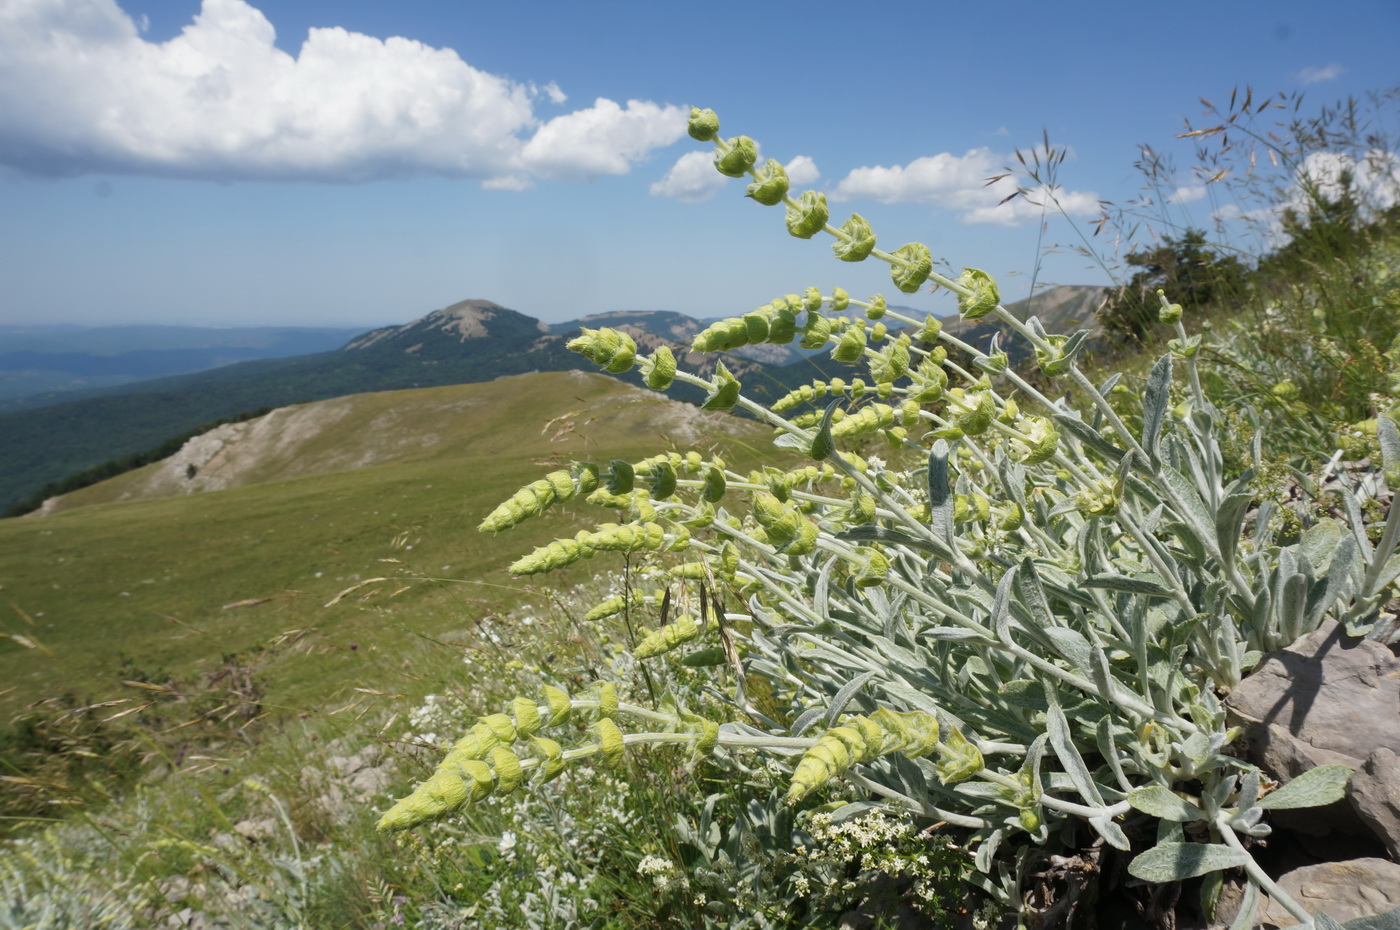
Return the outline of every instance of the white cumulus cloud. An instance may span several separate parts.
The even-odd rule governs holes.
[[[831,196],[835,200],[871,199],[886,203],[922,203],[957,212],[961,221],[970,224],[992,224],[1013,226],[1038,219],[1042,216],[1041,204],[1051,195],[1069,215],[1085,216],[1097,214],[1100,209],[1097,195],[1091,192],[1069,191],[1058,187],[1035,192],[1029,199],[1021,197],[1002,203],[1016,188],[1016,183],[1010,176],[988,185],[986,178],[1003,173],[1001,168],[1010,159],[985,147],[971,150],[961,156],[946,153],[918,158],[906,165],[863,167],[852,171],[838,183]]]
[[[1332,81],[1337,79],[1346,70],[1339,64],[1334,63],[1324,66],[1303,68],[1297,76],[1301,83],[1308,85]]]
[[[684,202],[696,203],[711,199],[730,180],[715,169],[713,153],[708,151],[693,151],[682,155],[662,179],[652,184],[650,190],[651,195],[668,197]],[[791,185],[795,188],[812,184],[821,176],[814,161],[808,156],[798,155],[784,165]]]
[[[549,179],[570,180],[626,173],[634,162],[643,158],[653,149],[671,144],[685,133],[689,111],[677,106],[660,106],[652,102],[631,100],[625,108],[608,99],[598,98],[593,107],[556,117],[539,128],[523,149],[522,162],[533,175]]]
[[[533,178],[578,179],[618,173],[685,133],[680,108],[630,100],[625,108],[609,100],[542,123],[533,112],[537,98],[559,105],[567,98],[556,84],[522,84],[472,67],[451,50],[400,37],[381,39],[335,27],[312,29],[295,57],[275,47],[272,22],[245,0],[204,0],[199,15],[174,39],[156,44],[113,0],[8,0],[0,5],[0,163],[33,175],[64,176],[101,172],[214,179],[301,179],[351,181],[423,175],[478,178],[489,188],[527,187]]]
[[[814,161],[809,156],[797,155],[783,166],[793,187],[805,186],[810,185],[820,178],[820,173]]]
[[[1207,193],[1205,184],[1178,187],[1168,198],[1168,202],[1175,204],[1184,204],[1198,201],[1204,199]]]
[[[691,151],[681,156],[661,180],[654,182],[650,187],[650,193],[655,196],[669,197],[680,201],[693,203],[708,200],[724,187],[728,178],[717,171],[714,166],[712,153],[705,151]]]

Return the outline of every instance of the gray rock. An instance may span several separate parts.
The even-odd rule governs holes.
[[[1285,649],[1270,655],[1229,696],[1227,704],[1232,723],[1245,727],[1246,756],[1282,783],[1318,765],[1338,763],[1359,771],[1374,752],[1382,748],[1400,755],[1400,660],[1385,646],[1375,641],[1346,639],[1334,620]],[[1371,820],[1344,803],[1331,806],[1320,817],[1317,812],[1292,811],[1274,822],[1300,832],[1323,835],[1333,829],[1362,835],[1378,828],[1388,831],[1378,836],[1392,851],[1400,841],[1399,822],[1384,817],[1384,802],[1372,802]]]
[[[1322,910],[1339,922],[1361,917],[1375,916],[1400,906],[1400,864],[1381,859],[1367,858],[1305,866],[1289,872],[1278,881],[1279,886],[1313,915]],[[1296,925],[1299,921],[1276,901],[1267,898],[1259,919],[1264,927],[1282,928]]]
[[[1390,749],[1380,747],[1370,754],[1354,776],[1351,788],[1351,803],[1363,822],[1384,842],[1391,857],[1400,861],[1400,756]]]

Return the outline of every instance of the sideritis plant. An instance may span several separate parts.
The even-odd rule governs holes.
[[[1142,396],[1091,383],[1075,361],[1086,334],[1052,335],[1003,309],[994,280],[973,267],[954,278],[939,274],[920,242],[882,251],[870,224],[857,214],[834,226],[822,193],[792,194],[780,164],[758,161],[752,139],[720,139],[714,112],[693,110],[691,136],[714,143],[718,171],[751,178],[747,196],[784,210],[788,232],[802,239],[827,234],[838,260],[887,262],[895,288],[910,294],[927,285],[954,293],[963,318],[993,318],[1025,340],[1040,383],[1062,386],[1058,397],[1034,387],[995,344],[986,353],[873,297],[807,288],[704,330],[691,348],[704,352],[795,340],[862,367],[860,376],[812,382],[765,408],[720,364],[710,380],[679,371],[669,349],[644,356],[625,333],[586,330],[570,346],[612,373],[637,368],[654,389],[680,381],[705,388],[709,410],[740,410],[768,424],[796,467],[739,474],[711,455],[664,453],[637,462],[579,463],[529,484],[484,520],[481,530],[500,532],[563,501],[586,500],[627,515],[533,551],[510,568],[519,575],[542,573],[603,552],[645,553],[667,560],[675,583],[660,625],[635,648],[637,658],[713,667],[716,686],[730,679],[723,725],[667,698],[648,706],[625,702],[608,682],[574,696],[554,687],[481,719],[422,784],[381,818],[381,829],[405,829],[554,775],[579,758],[618,765],[632,745],[675,743],[700,756],[749,747],[785,761],[793,805],[842,779],[865,799],[835,811],[836,820],[875,806],[941,825],[970,856],[966,879],[1013,913],[1023,908],[1021,868],[1032,845],[1060,852],[1086,845],[1085,829],[1132,856],[1129,873],[1150,883],[1202,877],[1210,909],[1224,870],[1242,867],[1249,877],[1243,921],[1267,892],[1305,922],[1313,919],[1258,867],[1247,847],[1270,831],[1266,811],[1329,803],[1345,793],[1349,770],[1323,765],[1273,792],[1259,771],[1235,756],[1222,698],[1259,659],[1336,616],[1356,635],[1373,631],[1379,599],[1400,571],[1393,510],[1378,546],[1368,539],[1358,503],[1348,495],[1349,525],[1324,519],[1284,545],[1274,504],[1255,497],[1266,437],[1253,438],[1255,469],[1227,475],[1220,449],[1223,417],[1204,392],[1195,366],[1200,337],[1187,336],[1178,307],[1161,300],[1161,317],[1179,336],[1152,369]],[[1400,435],[1386,418],[1378,426],[1389,477],[1400,467]],[[883,455],[856,453],[876,441]]]

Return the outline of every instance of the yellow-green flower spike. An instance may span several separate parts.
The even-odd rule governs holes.
[[[665,625],[647,635],[633,650],[634,657],[638,659],[649,659],[669,652],[683,644],[694,640],[699,637],[701,630],[694,618],[688,615],[683,615],[675,621]]]
[[[591,490],[590,483],[596,485],[596,473],[581,468],[577,476],[566,470],[555,471],[517,491],[511,498],[497,507],[478,527],[478,531],[495,532],[510,528],[527,518],[541,513],[558,502],[570,500],[579,493]]]
[[[796,207],[790,204],[787,209],[786,224],[789,233],[798,238],[809,239],[825,226],[829,218],[829,210],[825,195],[819,192],[809,190],[802,193],[796,201]]]
[[[746,195],[761,204],[772,207],[782,202],[789,189],[789,179],[782,164],[773,159],[767,159],[755,169],[756,180],[747,186]]]
[[[626,598],[621,595],[616,595],[605,600],[589,610],[584,617],[584,623],[593,623],[615,615],[623,611],[626,606]]]
[[[964,268],[964,274],[957,279],[956,284],[965,289],[966,293],[960,293],[958,300],[959,313],[962,319],[968,320],[981,318],[997,307],[1000,303],[999,290],[993,278],[985,272],[974,268]]]
[[[758,156],[756,142],[747,136],[739,136],[728,140],[727,150],[716,155],[713,163],[719,172],[729,177],[740,178],[753,168]]]
[[[569,350],[585,356],[608,372],[614,374],[628,372],[634,365],[637,347],[633,339],[626,334],[609,328],[594,330],[583,328],[580,336],[568,342],[566,346]]]
[[[841,235],[831,247],[837,259],[848,262],[864,261],[872,252],[876,244],[876,237],[870,224],[858,214],[853,214],[840,228]]]
[[[916,293],[930,275],[933,265],[930,251],[927,246],[917,242],[911,242],[897,249],[893,254],[897,260],[891,267],[891,277],[896,286],[904,293]]]
[[[598,738],[604,765],[615,768],[622,764],[625,751],[625,744],[623,735],[617,726],[610,718],[605,716],[599,719],[592,727]]]
[[[831,427],[831,435],[836,438],[846,438],[873,432],[879,429],[891,427],[894,423],[894,409],[888,405],[881,403],[873,403],[860,408]]]
[[[644,372],[645,382],[649,388],[660,391],[665,390],[672,384],[677,370],[677,364],[672,350],[665,345],[657,347],[650,359]]]
[[[691,138],[701,142],[710,141],[717,137],[720,127],[719,119],[714,110],[692,107],[688,123],[688,132]]]

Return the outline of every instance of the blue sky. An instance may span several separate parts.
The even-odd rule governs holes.
[[[1059,171],[1059,198],[1081,230],[1091,227],[1100,199],[1126,203],[1143,183],[1133,166],[1142,143],[1175,156],[1185,194],[1171,217],[1205,224],[1227,199],[1221,184],[1198,200],[1189,143],[1173,138],[1187,119],[1200,124],[1203,96],[1223,104],[1235,87],[1253,86],[1256,96],[1303,90],[1312,105],[1399,84],[1400,1],[1135,3],[924,2],[874,6],[829,2],[739,4],[320,0],[0,0],[0,323],[376,325],[407,321],[463,298],[486,298],[551,322],[609,310],[671,309],[703,317],[737,314],[808,285],[894,295],[883,265],[835,263],[821,238],[801,242],[784,233],[782,211],[745,200],[741,182],[717,183],[683,128],[691,104],[717,109],[725,137],[744,133],[831,201],[835,223],[854,210],[872,221],[883,248],[918,239],[952,267],[979,266],[1000,277],[1007,300],[1025,296],[1031,283],[1107,283],[1106,271],[1067,249],[1045,255],[1043,245],[1077,241],[1072,221],[1022,205],[995,206],[1005,188],[984,189],[982,180],[1043,137],[1071,152]],[[949,313],[947,296],[924,292],[900,301]],[[1113,241],[1095,240],[1111,264]]]

